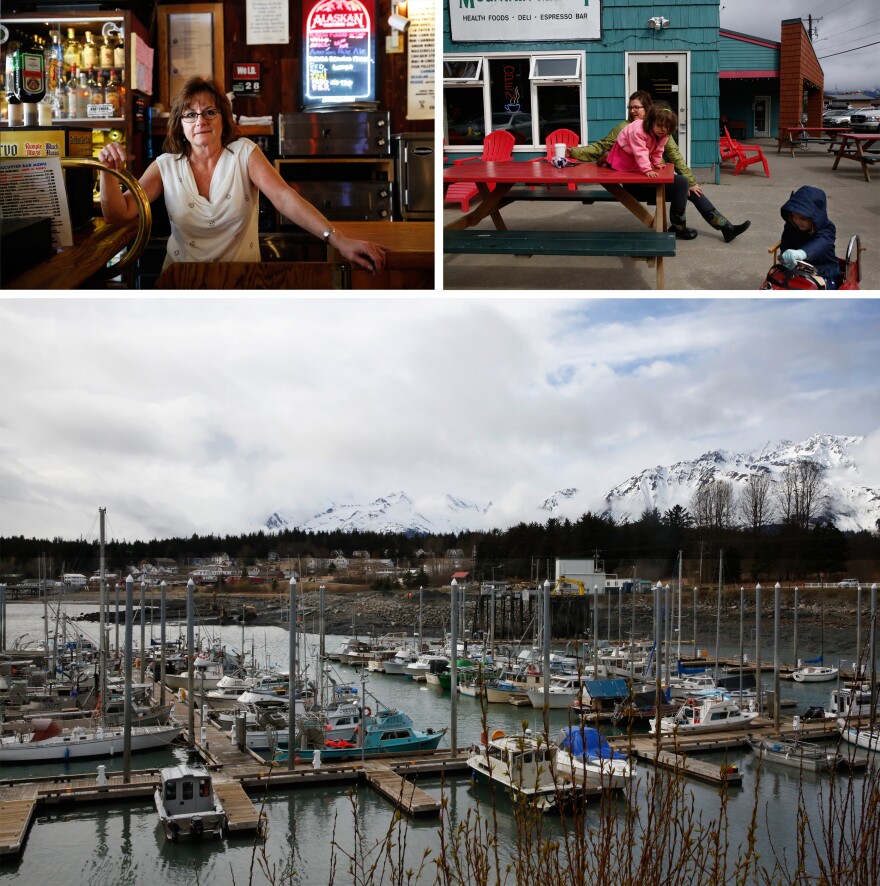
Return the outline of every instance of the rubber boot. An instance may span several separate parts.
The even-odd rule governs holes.
[[[750,220],[738,225],[733,225],[722,215],[716,211],[705,214],[704,217],[710,226],[722,232],[725,242],[729,243],[750,227]]]
[[[668,230],[675,233],[676,239],[690,240],[695,239],[698,235],[697,231],[686,226],[686,218],[684,212],[670,211],[670,219],[672,223]]]

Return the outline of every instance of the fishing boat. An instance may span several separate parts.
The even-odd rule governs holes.
[[[63,728],[54,719],[47,718],[30,721],[31,732],[17,732],[0,740],[0,764],[28,762],[56,762],[74,758],[92,758],[107,757],[124,752],[124,727],[101,727],[103,726]],[[175,725],[141,726],[131,728],[131,752],[152,750],[168,746],[180,736],[183,727]]]
[[[198,839],[208,836],[220,835],[226,823],[226,815],[222,805],[214,793],[211,776],[208,772],[185,765],[163,768],[160,773],[160,784],[153,794],[160,822],[167,839],[175,843],[182,838]]]
[[[843,757],[835,751],[830,751],[818,744],[800,741],[795,739],[769,738],[754,738],[750,733],[748,743],[752,751],[763,760],[811,772],[826,772],[837,768]]]
[[[734,729],[747,728],[752,721],[758,717],[757,711],[744,711],[734,701],[721,697],[708,697],[698,700],[688,698],[675,714],[663,717],[660,721],[660,734],[680,734],[703,733]],[[649,720],[649,732],[656,735],[657,722]]]
[[[597,729],[589,727],[566,727],[561,732],[556,761],[559,774],[568,778],[578,787],[585,785],[597,787],[604,790],[616,790],[625,789],[637,774],[636,765],[625,754],[615,751]]]
[[[861,726],[840,718],[838,722],[838,727],[842,739],[850,744],[875,752],[880,752],[880,726]]]
[[[405,668],[410,664],[415,662],[418,658],[417,653],[410,647],[405,645],[398,648],[393,656],[383,663],[385,674],[400,675],[405,673]]]
[[[871,687],[869,683],[863,683],[858,686],[839,686],[831,691],[827,716],[834,718],[867,718],[871,716],[872,710]],[[875,716],[880,714],[880,701],[875,701]]]
[[[590,668],[588,673],[559,675],[551,677],[547,695],[549,709],[567,709],[579,695],[586,681],[593,679],[592,668]],[[539,709],[543,708],[545,700],[544,685],[527,690],[527,694],[533,707]]]
[[[507,735],[501,730],[495,730],[489,739],[483,733],[480,743],[474,743],[470,748],[467,763],[476,778],[482,778],[500,785],[516,799],[523,799],[534,804],[538,810],[545,812],[553,809],[570,796],[574,788],[572,782],[558,774],[556,768],[557,747],[540,736],[533,736],[531,730],[527,729],[517,735]]]
[[[403,755],[420,751],[435,750],[447,731],[445,727],[437,732],[430,727],[425,731],[416,730],[410,716],[395,709],[379,710],[374,716],[370,708],[365,707],[363,720],[358,729],[358,742],[342,740],[334,741],[326,738],[326,730],[319,725],[314,728],[301,729],[296,736],[295,757],[304,762],[313,760],[315,752],[319,752],[321,761],[336,761],[383,754]],[[286,761],[289,755],[285,747],[276,756],[276,760]]]

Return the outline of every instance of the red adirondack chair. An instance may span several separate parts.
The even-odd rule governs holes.
[[[729,133],[728,129],[724,126],[724,137],[720,140],[721,160],[722,164],[726,159],[735,160],[734,176],[738,174],[752,164],[761,163],[767,177],[770,177],[768,164],[761,147],[757,145],[745,145],[732,138]]]
[[[562,143],[569,147],[575,147],[579,145],[580,141],[579,136],[574,132],[568,129],[560,128],[549,133],[545,140],[547,151],[545,159],[549,162],[554,156],[554,146],[558,143]],[[573,183],[569,183],[568,190],[576,190],[577,186]]]
[[[489,133],[484,139],[483,152],[479,158],[475,157],[463,158],[453,162],[454,167],[477,159],[485,161],[501,161],[511,159],[515,139],[508,130],[496,130]],[[463,213],[469,212],[469,203],[472,198],[478,195],[478,190],[475,184],[471,182],[455,182],[449,186],[444,199],[444,203],[459,202]],[[492,190],[494,185],[489,185]]]

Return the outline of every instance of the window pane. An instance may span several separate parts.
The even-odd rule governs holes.
[[[444,78],[459,79],[473,79],[479,76],[481,59],[467,59],[465,60],[444,60]]]
[[[579,86],[571,85],[553,85],[547,84],[538,87],[540,124],[540,137],[542,144],[551,132],[557,129],[563,128],[573,130],[581,139],[580,115],[581,99]]]
[[[534,77],[572,78],[577,75],[579,58],[573,57],[561,58],[557,57],[539,57],[535,59],[534,70]]]
[[[475,145],[482,146],[486,131],[483,107],[483,90],[479,88],[456,88],[446,87],[444,91],[444,98],[446,122],[444,137],[447,145]]]
[[[506,129],[514,136],[515,144],[532,144],[532,125],[529,71],[530,58],[508,58],[506,59],[489,59],[490,87],[491,130]]]

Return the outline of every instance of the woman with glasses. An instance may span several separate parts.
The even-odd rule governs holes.
[[[171,227],[163,269],[175,262],[260,262],[258,230],[259,192],[263,192],[279,212],[304,229],[335,247],[345,259],[369,271],[384,269],[385,248],[379,244],[346,238],[315,208],[291,188],[254,142],[241,136],[233,118],[231,103],[213,81],[197,77],[189,79],[171,107],[163,153],[147,168],[140,181],[150,203],[163,194]],[[102,172],[100,186],[103,219],[114,224],[137,216],[137,208],[130,191],[123,194],[111,173]],[[107,143],[97,157],[110,168],[124,168],[126,155],[118,143]]]
[[[680,239],[694,239],[699,233],[695,230],[687,227],[685,213],[687,201],[691,202],[709,225],[722,233],[725,242],[730,242],[751,225],[749,220],[737,225],[731,223],[718,211],[705,194],[681,155],[674,138],[670,135],[664,149],[663,160],[673,165],[675,170],[674,183],[667,191],[670,207],[671,231]],[[611,150],[617,139],[618,134],[632,121],[644,119],[653,102],[649,92],[638,90],[630,96],[628,106],[628,120],[617,125],[603,138],[587,146],[570,148],[568,154],[578,160],[595,161]],[[654,187],[631,186],[626,188],[642,201],[654,196]]]

